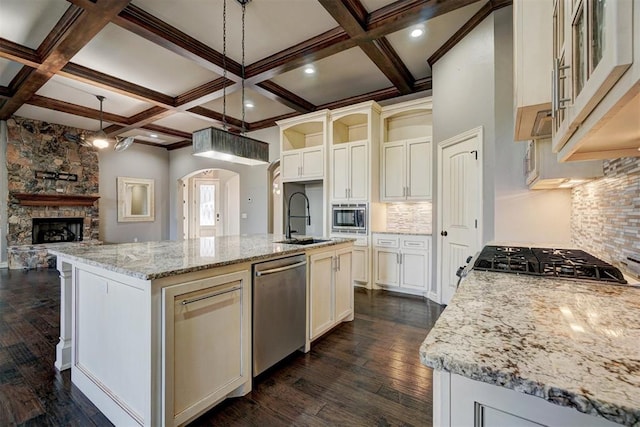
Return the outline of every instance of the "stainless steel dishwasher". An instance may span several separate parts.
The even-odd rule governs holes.
[[[298,255],[255,264],[253,268],[253,373],[254,377],[295,351],[305,345],[306,295],[306,255]]]

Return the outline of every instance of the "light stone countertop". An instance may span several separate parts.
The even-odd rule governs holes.
[[[556,279],[472,270],[462,283],[453,298],[420,347],[421,362],[432,368],[458,374],[471,379],[501,386],[539,397],[556,404],[575,408],[581,412],[603,417],[614,422],[629,426],[640,426],[640,288],[630,286],[561,279]]]
[[[284,240],[284,236],[263,234],[265,235],[235,236],[226,236],[192,239],[180,241],[165,241],[66,247],[62,248],[50,248],[49,252],[55,255],[145,280],[150,280],[244,262],[252,262],[289,254],[302,253],[306,250],[353,241],[355,239],[341,238],[332,238],[326,242],[308,245],[273,243],[280,240]]]

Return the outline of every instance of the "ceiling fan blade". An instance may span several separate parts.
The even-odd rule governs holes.
[[[78,141],[80,145],[90,148],[94,146],[92,144],[89,140],[86,134],[84,132],[80,134],[79,139]]]
[[[116,142],[114,146],[114,150],[119,152],[122,151],[126,150],[128,148],[132,145],[134,141],[134,137],[132,136],[128,136],[130,137],[122,138],[116,137]]]

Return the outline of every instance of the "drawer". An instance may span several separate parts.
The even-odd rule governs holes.
[[[412,249],[425,250],[429,248],[429,236],[403,236],[401,239],[401,248]]]
[[[398,235],[387,235],[381,234],[383,235],[374,235],[374,240],[373,245],[379,247],[383,247],[398,248],[400,239]]]

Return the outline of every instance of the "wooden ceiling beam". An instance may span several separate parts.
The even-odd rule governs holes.
[[[142,129],[147,130],[151,132],[163,134],[169,136],[180,138],[190,139],[192,134],[188,132],[181,131],[176,129],[169,128],[164,126],[150,124],[141,127]]]
[[[90,11],[84,10],[80,13],[75,13],[77,6],[71,5],[61,19],[64,29],[63,34],[55,34],[55,42],[51,44],[51,40],[45,39],[50,46],[47,47],[47,56],[42,58],[42,61],[16,91],[12,98],[8,99],[0,109],[0,120],[8,118],[26,102],[54,75],[63,68],[76,53],[81,49],[99,32],[128,4],[130,0],[99,0]]]
[[[30,99],[27,104],[39,107],[61,112],[96,120],[100,120],[100,110],[89,108],[84,106],[70,103],[47,97],[35,94]],[[126,117],[106,112],[103,112],[103,120],[107,122],[123,125],[128,123],[129,119]]]
[[[276,101],[300,113],[306,113],[314,111],[316,109],[315,105],[271,81],[267,80],[252,86],[252,89],[269,99]]]
[[[276,126],[276,121],[287,119],[299,115],[297,112],[293,112],[278,116],[250,123],[249,131],[254,131]]]
[[[186,110],[219,98],[223,97],[223,92],[227,94],[231,93],[237,90],[241,86],[228,79],[226,80],[222,77],[206,83],[180,95],[176,99],[175,105],[182,110]]]
[[[203,117],[207,119],[211,119],[216,121],[222,124],[225,120],[229,130],[238,132],[242,130],[242,121],[229,116],[223,118],[223,114],[217,112],[206,108],[205,107],[197,106],[186,111],[196,116]],[[249,124],[245,122],[245,127],[249,130]]]
[[[28,66],[32,68],[36,68],[41,65],[40,57],[36,50],[21,45],[6,39],[0,37],[0,57]]]
[[[130,130],[137,129],[175,113],[175,111],[158,106],[154,106],[128,118],[128,122],[125,126],[111,127],[110,125],[108,132],[105,128],[105,132],[108,136],[112,137]]]
[[[226,62],[227,78],[238,83],[241,79],[241,65],[229,58],[223,59],[223,55],[210,47],[136,6],[130,4],[113,20],[115,24],[168,50],[198,64],[202,67],[221,75],[224,71],[223,63]]]
[[[8,87],[4,86],[0,86],[0,99],[6,99],[10,98],[13,94],[13,91]]]
[[[426,60],[431,68],[432,66],[448,52],[459,42],[475,28],[486,18],[497,9],[508,6],[512,4],[512,0],[489,0],[486,4],[481,7],[465,24]]]

